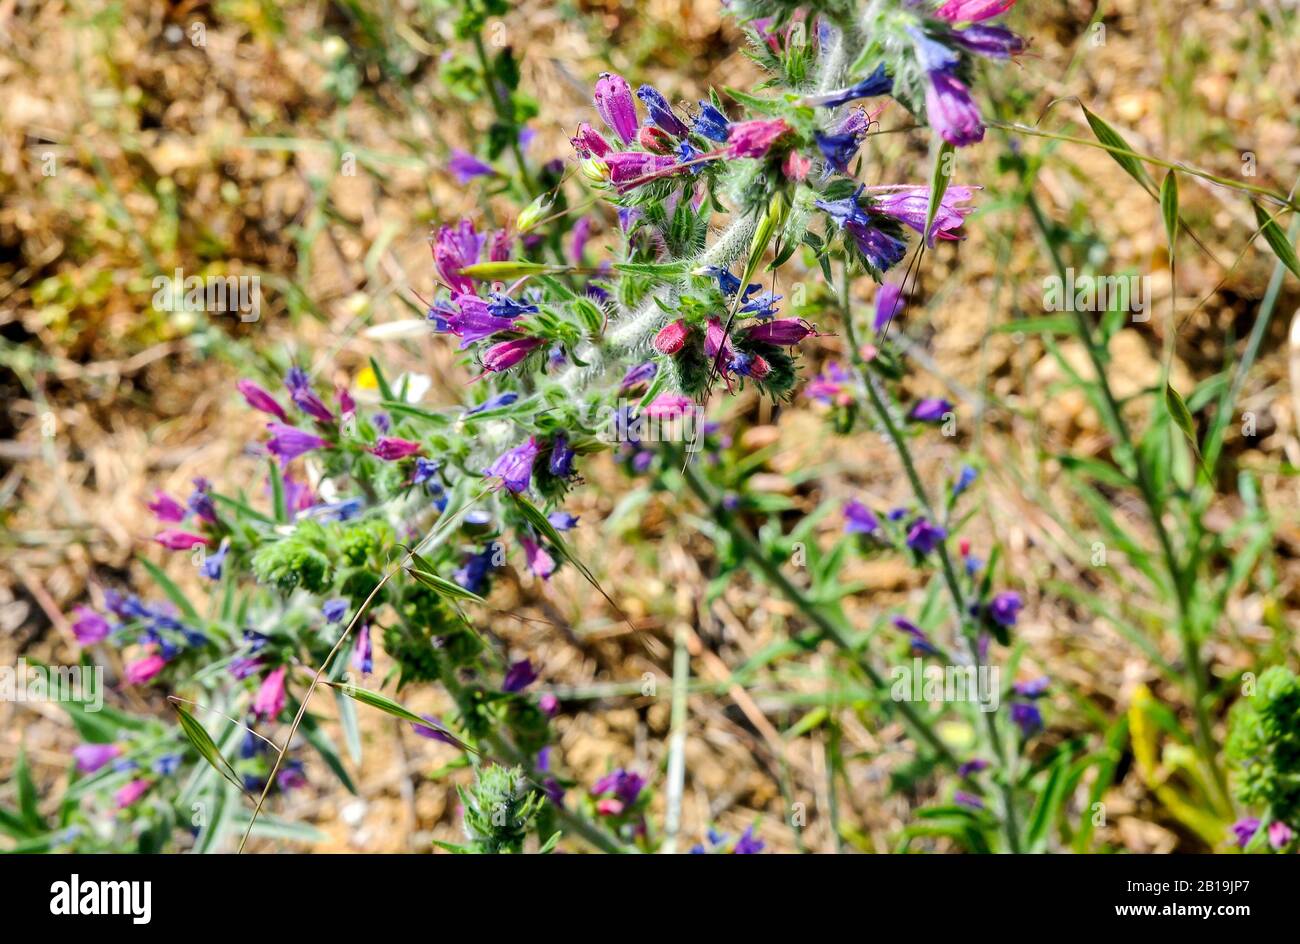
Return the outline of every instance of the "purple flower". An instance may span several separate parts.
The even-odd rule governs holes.
[[[369,451],[378,458],[385,461],[397,461],[408,457],[420,451],[422,447],[420,443],[396,437],[380,437]]]
[[[601,73],[595,86],[594,95],[594,105],[599,115],[605,123],[616,135],[625,146],[631,144],[636,137],[638,122],[630,87],[623,77],[615,73]]]
[[[957,770],[957,775],[962,778],[968,778],[975,774],[986,770],[990,766],[988,761],[981,758],[976,758],[962,763]]]
[[[571,246],[569,256],[574,265],[581,266],[585,253],[585,247],[590,235],[592,223],[590,217],[582,216],[574,223],[571,233]]]
[[[445,225],[440,228],[432,244],[432,249],[435,265],[442,279],[454,294],[473,294],[475,286],[472,280],[460,274],[461,268],[478,262],[484,243],[484,237],[478,233],[468,219],[463,219],[455,226]]]
[[[93,773],[103,767],[122,753],[121,749],[117,745],[109,744],[98,744],[86,743],[74,748],[73,753],[77,771],[83,774]]]
[[[78,643],[83,646],[88,646],[100,642],[109,635],[110,629],[108,622],[101,614],[87,607],[78,605],[74,611],[76,618],[72,625],[72,629]]]
[[[866,534],[873,533],[878,530],[880,525],[877,517],[867,506],[856,500],[851,500],[844,505],[843,513],[845,520],[844,529],[845,533]]]
[[[847,387],[851,378],[838,362],[829,362],[825,372],[817,375],[810,381],[805,389],[807,395],[827,405],[846,405],[852,401],[852,396]]]
[[[526,561],[530,571],[536,576],[547,581],[556,569],[556,562],[543,546],[529,538],[524,537],[520,539],[525,553]]]
[[[510,491],[517,494],[526,491],[530,484],[533,465],[542,448],[536,437],[530,437],[526,442],[503,453],[485,471],[485,476],[500,478],[503,485]]]
[[[754,828],[751,824],[737,840],[732,850],[733,854],[759,854],[765,847],[765,843],[756,837]]]
[[[1027,738],[1032,736],[1043,728],[1043,719],[1041,713],[1035,704],[1028,702],[1013,702],[1011,706],[1011,719],[1019,728],[1023,737]]]
[[[283,422],[287,422],[287,416],[284,410],[269,392],[251,380],[242,379],[237,382],[236,387],[243,396],[250,407],[276,417]]]
[[[1004,27],[985,25],[973,25],[963,29],[954,31],[951,35],[952,39],[971,52],[990,58],[1004,59],[1021,53],[1025,47],[1024,39]]]
[[[953,404],[942,398],[924,398],[916,404],[909,415],[911,419],[922,422],[942,422],[947,414],[953,410]]]
[[[852,132],[828,134],[817,130],[814,134],[815,142],[827,164],[836,172],[847,173],[849,163],[856,154],[863,138],[860,133]]]
[[[193,479],[194,490],[187,500],[188,509],[199,519],[210,524],[216,523],[217,518],[215,504],[211,496],[211,484],[206,478],[198,477]]]
[[[495,168],[463,150],[453,149],[447,168],[455,178],[458,184],[463,186],[476,177],[495,175]]]
[[[679,171],[681,167],[676,157],[669,155],[650,154],[638,151],[613,153],[603,158],[610,171],[610,180],[620,194],[626,193],[636,187],[658,178]]]
[[[502,682],[502,691],[510,693],[518,693],[536,681],[537,675],[528,659],[524,659],[510,664]]]
[[[642,85],[637,91],[637,96],[647,108],[649,121],[662,130],[676,138],[686,137],[689,131],[686,125],[678,118],[662,94],[651,85]]]
[[[523,315],[537,313],[540,308],[535,304],[514,299],[500,292],[493,292],[487,307],[489,314],[495,317],[513,320]]]
[[[202,560],[201,571],[206,578],[218,582],[222,577],[225,558],[228,554],[230,549],[229,539],[224,539],[216,552],[208,555]]]
[[[477,554],[471,554],[466,560],[464,564],[453,573],[453,578],[457,584],[475,594],[482,595],[486,588],[488,572],[497,566],[497,546],[494,542]]]
[[[598,780],[591,788],[590,792],[592,796],[599,796],[603,794],[610,793],[625,805],[629,806],[635,803],[645,785],[645,779],[637,773],[623,768],[618,768]]]
[[[1259,829],[1261,822],[1258,817],[1245,817],[1234,823],[1230,828],[1236,837],[1236,843],[1238,847],[1245,848]]]
[[[923,630],[911,621],[901,616],[897,616],[892,619],[893,625],[909,637],[913,651],[920,654],[937,654],[938,650],[931,642]]]
[[[487,301],[472,294],[460,294],[451,301],[440,302],[430,310],[428,316],[437,331],[452,334],[461,338],[460,349],[464,349],[474,342],[514,328],[513,318],[493,316]]]
[[[871,210],[876,213],[893,217],[917,232],[924,234],[925,220],[929,209],[930,195],[928,188],[920,186],[899,187],[881,195],[871,197]],[[943,194],[933,222],[928,242],[932,245],[935,238],[949,240],[956,240],[962,238],[959,232],[966,216],[973,212],[973,207],[959,205],[970,202],[974,189],[966,186],[950,186]]]
[[[912,38],[917,61],[921,71],[929,73],[941,70],[951,70],[959,64],[960,57],[957,52],[927,35],[924,31],[910,26],[907,31]]]
[[[1013,591],[1003,591],[996,595],[988,606],[988,615],[997,623],[1005,627],[1013,627],[1017,620],[1019,612],[1024,604],[1019,594]]]
[[[984,129],[979,112],[966,87],[961,81],[945,71],[929,72],[929,82],[926,93],[926,110],[929,123],[945,141],[959,147],[977,143],[983,139]]]
[[[969,792],[961,790],[955,790],[953,796],[953,800],[956,805],[962,806],[975,811],[982,811],[985,807],[984,801],[978,796]]]
[[[560,433],[555,436],[552,445],[551,456],[548,467],[551,475],[560,478],[570,478],[574,473],[574,464],[575,452],[569,444],[566,433]]]
[[[795,346],[808,336],[816,333],[814,328],[802,320],[789,318],[775,320],[749,328],[745,335],[751,341],[782,346]]]
[[[259,672],[263,666],[262,660],[257,657],[240,657],[231,661],[228,668],[232,676],[238,680],[243,680]]]
[[[954,483],[952,489],[952,497],[955,498],[964,493],[976,480],[978,476],[978,471],[969,465],[963,465],[957,479]]]
[[[295,366],[286,375],[285,384],[295,404],[305,413],[322,423],[331,423],[335,421],[334,414],[311,388],[308,376],[301,368]]]
[[[882,62],[870,75],[851,87],[805,98],[803,105],[834,108],[859,99],[891,94],[893,87],[893,83]]]
[[[553,717],[558,713],[560,705],[558,697],[553,693],[547,692],[540,695],[538,703],[540,710],[549,717]]]
[[[905,306],[900,304],[902,297],[902,286],[892,283],[882,283],[877,292],[873,328],[878,333],[884,330],[893,318],[902,311]]]
[[[187,512],[185,507],[164,492],[155,490],[153,502],[146,504],[150,511],[161,521],[173,523],[180,523],[186,516]]]
[[[550,513],[547,517],[550,524],[558,531],[564,532],[572,529],[578,522],[579,518],[563,510],[559,510]]]
[[[326,601],[322,606],[322,613],[328,623],[336,623],[341,621],[347,613],[349,608],[348,600],[340,598],[337,598]]]
[[[725,114],[708,102],[700,101],[700,111],[693,121],[693,131],[701,136],[718,143],[725,143],[728,138],[728,130],[730,123]]]
[[[294,758],[286,761],[277,775],[277,784],[282,791],[286,791],[301,788],[307,784],[302,762]]]
[[[873,218],[860,205],[858,199],[864,188],[860,188],[853,196],[831,201],[816,200],[817,206],[827,212],[854,241],[862,253],[874,268],[882,272],[901,261],[906,252],[906,242],[897,236],[882,229],[880,223],[881,218]]]
[[[273,436],[267,443],[267,447],[270,452],[280,458],[282,463],[286,463],[309,451],[330,445],[321,437],[281,423],[268,423],[267,428]]]
[[[287,671],[287,666],[281,665],[275,669],[264,678],[254,699],[252,709],[257,716],[264,720],[272,720],[278,716],[283,708],[285,701],[285,678]]]
[[[1050,680],[1046,675],[1024,682],[1018,682],[1014,684],[1013,689],[1018,696],[1032,700],[1040,698],[1046,694],[1050,684]]]
[[[647,382],[653,378],[657,372],[658,366],[655,361],[648,361],[634,366],[627,371],[620,384],[620,393],[623,393],[639,385]]]
[[[359,628],[351,659],[352,666],[364,675],[370,674],[373,670],[373,653],[369,622],[363,622]]]
[[[431,724],[425,725],[411,723],[412,730],[418,735],[427,739],[434,740],[457,746],[457,741],[442,730],[443,726],[439,718],[429,715],[422,715]]]
[[[919,554],[924,555],[929,554],[948,535],[945,529],[930,522],[922,516],[913,524],[906,537],[906,545]]]

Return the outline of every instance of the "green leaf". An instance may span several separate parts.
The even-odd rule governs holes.
[[[241,781],[231,765],[223,756],[202,724],[184,708],[180,704],[173,702],[173,707],[177,713],[182,732],[200,755],[220,774],[242,791],[243,787]]]
[[[1123,169],[1150,193],[1155,191],[1154,182],[1140,160],[1124,138],[1109,124],[1085,107],[1081,106],[1088,122],[1097,140],[1107,147],[1112,157]]]
[[[37,795],[25,754],[25,749],[20,746],[14,774],[21,817],[25,825],[33,832],[43,832],[48,828],[39,814]]]
[[[1171,254],[1177,237],[1179,222],[1179,198],[1176,171],[1170,170],[1166,175],[1161,186],[1159,199],[1162,217]]]
[[[314,717],[305,713],[300,730],[304,737],[308,741],[347,790],[355,796],[358,792],[330,739],[321,731]]]
[[[1267,242],[1279,260],[1298,277],[1300,277],[1300,262],[1294,249],[1285,233],[1281,228],[1258,203],[1253,203],[1257,221]]]
[[[451,739],[454,744],[464,750],[473,751],[470,747],[445,728],[418,715],[381,693],[358,687],[349,683],[325,682],[354,700],[371,707],[376,708],[402,720],[425,727],[431,728]]]
[[[383,399],[389,401],[397,399],[388,382],[383,371],[373,356],[369,358],[369,364],[376,381],[377,386]]]
[[[356,709],[354,702],[344,697],[339,691],[335,690],[334,694],[344,735],[344,742],[347,748],[351,759],[355,765],[360,766],[362,762],[362,746]]]
[[[1202,458],[1197,440],[1193,417],[1182,397],[1170,383],[1166,382],[1165,393],[1166,404],[1171,417],[1188,441],[1199,462]]]
[[[924,229],[926,245],[933,248],[935,235],[930,231],[940,206],[942,198],[951,180],[951,174],[947,165],[951,164],[951,157],[955,152],[955,146],[944,140],[936,150],[934,164],[931,175],[930,195]]]
[[[194,622],[200,622],[200,618],[198,613],[178,586],[158,567],[146,559],[138,558],[141,564],[166,595],[182,612],[187,619]]]
[[[275,520],[279,522],[287,522],[288,518],[282,477],[278,463],[271,457],[268,461],[268,475],[272,490],[273,505]]]
[[[473,601],[479,603],[486,603],[482,597],[439,575],[429,570],[413,568],[407,568],[407,573],[413,578],[437,592],[445,596]]]

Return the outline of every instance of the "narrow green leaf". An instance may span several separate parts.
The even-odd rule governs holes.
[[[283,482],[279,465],[273,458],[268,458],[268,475],[272,490],[273,507],[275,520],[282,523],[287,522],[288,518]]]
[[[369,364],[382,398],[387,401],[396,400],[397,398],[390,386],[382,369],[374,357],[369,357]]]
[[[14,773],[20,812],[23,821],[32,832],[43,832],[48,828],[39,814],[37,794],[27,761],[24,748],[20,746]]]
[[[343,731],[345,744],[352,762],[359,767],[362,763],[362,743],[359,730],[359,725],[355,703],[351,700],[344,697],[339,691],[335,689],[334,694],[341,724]]]
[[[377,709],[405,721],[433,729],[444,735],[463,750],[473,750],[448,730],[410,711],[392,699],[378,692],[358,687],[349,683],[327,682],[332,687],[358,702]]]
[[[955,146],[944,140],[936,150],[934,165],[932,169],[929,204],[924,229],[926,245],[930,247],[934,246],[935,235],[931,230],[943,197],[951,180],[952,172],[952,157],[955,153]]]
[[[437,592],[445,596],[473,601],[479,603],[485,602],[482,597],[464,588],[459,585],[428,570],[413,568],[407,568],[407,573],[413,578]]]
[[[1160,189],[1160,205],[1162,217],[1171,253],[1176,242],[1179,224],[1179,197],[1176,171],[1170,170],[1166,175]]]
[[[1155,191],[1154,182],[1129,144],[1111,125],[1085,107],[1083,108],[1086,118],[1097,140],[1113,150],[1107,151],[1118,164],[1150,193]]]
[[[1197,439],[1192,415],[1182,397],[1168,381],[1165,390],[1165,400],[1171,418],[1183,433],[1189,443],[1199,462],[1201,456]]]
[[[182,612],[187,619],[196,622],[200,621],[199,615],[180,588],[158,567],[146,559],[138,558],[141,564],[166,595]]]
[[[180,704],[172,702],[173,708],[177,713],[182,732],[200,755],[219,773],[242,791],[244,787],[233,768],[221,753],[203,725]]]
[[[1300,259],[1285,233],[1281,228],[1259,204],[1253,204],[1257,221],[1267,242],[1279,260],[1300,279]]]

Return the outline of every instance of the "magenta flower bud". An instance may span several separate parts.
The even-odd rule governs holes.
[[[177,530],[165,530],[155,535],[154,541],[171,550],[188,550],[199,545],[210,546],[212,542],[207,538],[198,534]]]
[[[893,217],[917,232],[923,234],[930,201],[929,189],[922,186],[899,187],[886,193],[872,196],[870,206],[872,212]],[[928,241],[931,246],[935,238],[951,240],[964,238],[960,231],[966,216],[973,212],[974,208],[967,205],[972,198],[974,189],[968,186],[950,186],[944,193],[936,211]]]
[[[396,461],[410,456],[420,451],[422,447],[420,443],[396,437],[380,437],[370,451],[375,456],[385,461]]]
[[[665,355],[671,356],[676,354],[683,348],[690,333],[690,329],[683,320],[679,319],[664,326],[656,335],[652,342],[654,349]]]
[[[264,678],[254,699],[252,710],[259,717],[264,720],[272,720],[278,716],[285,703],[285,677],[288,667],[283,665],[275,669]]]
[[[721,350],[723,354],[723,359],[728,360],[734,355],[734,351],[720,321],[716,317],[709,319],[705,335],[705,353],[710,358],[716,358]]]
[[[951,22],[979,22],[1000,15],[1014,6],[1016,0],[949,0],[936,11],[934,15]]]
[[[812,165],[812,160],[796,151],[792,150],[788,154],[782,166],[782,171],[788,179],[798,182],[804,181],[807,177]]]
[[[165,661],[161,655],[154,653],[127,665],[124,671],[124,678],[127,685],[142,685],[154,678],[162,669],[165,665]]]
[[[765,156],[772,145],[791,129],[784,119],[761,119],[731,124],[728,131],[728,154],[734,158],[761,158]]]
[[[506,228],[494,230],[489,240],[488,255],[489,261],[496,262],[508,261],[511,255],[514,236]]]
[[[485,476],[499,478],[504,486],[513,493],[521,493],[527,490],[530,484],[533,465],[542,447],[536,437],[530,437],[526,442],[503,453],[485,471]]]
[[[280,458],[282,463],[286,463],[308,451],[327,446],[328,442],[324,439],[315,435],[281,423],[269,423],[266,428],[272,433],[272,438],[267,442],[267,447],[270,452]]]
[[[346,387],[337,387],[335,392],[337,401],[339,404],[340,412],[345,415],[355,413],[356,409],[356,404],[354,399]]]
[[[482,364],[485,370],[489,372],[497,372],[506,370],[518,364],[530,353],[543,343],[541,339],[530,337],[525,337],[497,343],[489,348],[483,355]]]
[[[73,632],[79,644],[83,646],[92,645],[101,641],[109,635],[110,629],[108,622],[102,615],[85,606],[76,606],[75,611],[76,618],[72,626]]]
[[[612,149],[608,142],[593,128],[585,122],[579,125],[576,135],[570,141],[581,158],[602,157],[610,153]]]
[[[776,319],[754,326],[748,330],[747,337],[752,341],[783,346],[792,346],[798,344],[805,338],[816,333],[814,328],[800,319]]]
[[[476,177],[495,175],[495,170],[491,165],[460,149],[453,149],[446,168],[455,178],[458,184],[463,186]]]
[[[1290,827],[1285,822],[1279,821],[1275,821],[1268,826],[1268,837],[1271,847],[1276,850],[1281,849],[1290,843],[1294,837],[1294,833]]]
[[[176,523],[182,521],[186,515],[186,508],[177,501],[162,491],[155,491],[153,501],[147,504],[150,511],[161,521]]]
[[[133,804],[141,798],[152,785],[151,781],[142,778],[131,781],[121,788],[115,795],[115,804],[118,809],[123,809]]]
[[[79,746],[72,751],[77,771],[83,774],[90,774],[100,769],[121,754],[121,750],[117,745],[109,744],[98,744],[86,743]]]
[[[984,129],[979,112],[966,87],[961,81],[944,71],[931,71],[926,93],[926,110],[929,123],[947,142],[959,147],[977,143],[983,139]]]
[[[685,415],[695,407],[693,401],[688,397],[680,395],[661,394],[647,406],[644,413],[647,418],[672,418]]]
[[[631,144],[636,137],[638,121],[634,101],[630,87],[623,77],[615,73],[602,73],[596,84],[594,94],[594,105],[601,118],[625,145]]]
[[[530,571],[535,575],[543,580],[548,580],[556,568],[556,564],[552,556],[541,545],[524,536],[521,541],[525,554],[526,561]]]
[[[558,697],[552,693],[548,692],[542,694],[539,698],[538,705],[541,711],[549,717],[553,717],[558,713],[560,705]]]
[[[250,407],[276,417],[283,422],[288,420],[284,410],[275,399],[271,393],[249,379],[240,379],[236,385],[237,389],[243,396]]]
[[[634,151],[612,153],[603,159],[610,172],[610,179],[618,192],[623,193],[656,179],[676,172],[681,169],[675,157]]]

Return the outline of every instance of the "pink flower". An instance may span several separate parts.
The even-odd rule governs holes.
[[[872,212],[893,217],[919,233],[923,233],[930,200],[929,188],[922,186],[908,186],[872,196],[870,208]],[[962,238],[960,230],[967,215],[974,212],[974,208],[967,205],[972,198],[974,190],[967,186],[950,186],[944,192],[932,223],[930,243],[935,239],[956,240]]]
[[[395,437],[380,437],[370,452],[384,461],[396,461],[407,457],[421,451],[422,447],[420,443]]]
[[[251,407],[258,410],[276,417],[283,422],[288,420],[284,410],[270,393],[251,380],[242,379],[237,382],[236,387]]]
[[[796,151],[792,150],[788,154],[783,164],[782,169],[787,178],[796,181],[804,181],[807,177],[812,165],[812,160]]]
[[[594,92],[594,104],[598,113],[607,126],[617,135],[624,145],[631,144],[636,135],[638,122],[631,90],[626,80],[617,73],[602,73],[596,84]]]
[[[345,415],[355,413],[356,407],[356,403],[346,387],[336,387],[336,398],[339,404],[340,412]]]
[[[489,348],[483,355],[482,364],[485,370],[489,372],[497,372],[509,369],[517,364],[542,343],[539,338],[526,337],[497,343]]]
[[[142,685],[153,679],[162,669],[166,663],[162,656],[156,653],[144,657],[126,666],[125,671],[125,680],[128,685]]]
[[[152,785],[151,781],[142,778],[131,781],[121,788],[115,795],[115,801],[117,809],[123,809],[133,804],[141,798]]]
[[[100,769],[122,753],[120,748],[116,745],[110,744],[97,744],[87,743],[78,746],[72,751],[78,773],[89,774]]]
[[[646,408],[644,412],[647,418],[671,418],[684,415],[694,409],[694,402],[688,397],[680,395],[662,394],[655,398]]]
[[[521,542],[524,549],[527,564],[531,572],[542,579],[547,580],[555,572],[556,564],[554,560],[544,547],[527,537],[522,537]]]
[[[187,550],[199,545],[211,546],[211,541],[204,536],[180,530],[165,530],[155,535],[154,541],[171,550]]]
[[[670,356],[679,352],[684,345],[691,331],[684,321],[679,319],[664,326],[656,335],[652,342],[652,346],[661,353]]]
[[[173,498],[162,491],[155,491],[153,501],[147,504],[150,511],[161,521],[176,523],[182,521],[186,515],[186,508]]]
[[[445,225],[439,229],[432,246],[435,266],[443,280],[454,293],[474,294],[474,281],[460,274],[461,268],[478,262],[484,243],[484,237],[475,230],[470,220],[463,219],[455,226]]]
[[[979,22],[1000,15],[1014,6],[1016,0],[950,0],[937,10],[935,15],[951,22]]]
[[[609,143],[593,128],[585,122],[579,125],[577,132],[571,142],[579,156],[583,158],[596,157],[603,157],[612,151]]]
[[[731,124],[728,131],[728,154],[734,158],[760,158],[766,155],[771,146],[791,129],[784,119],[761,119]]]
[[[624,808],[622,801],[612,797],[606,797],[598,801],[596,805],[597,810],[600,815],[608,816],[612,816],[620,814]]]
[[[280,423],[268,423],[267,428],[272,434],[272,438],[266,443],[268,451],[280,458],[282,464],[286,463],[306,452],[329,445],[328,441],[311,433]]]
[[[287,667],[282,665],[268,674],[262,682],[253,703],[253,710],[255,714],[264,720],[271,720],[278,716],[283,708],[285,701],[285,678]]]
[[[553,693],[548,692],[542,694],[539,698],[538,704],[541,711],[549,717],[553,717],[559,711],[559,698]]]
[[[636,151],[637,152],[618,152],[607,155],[604,160],[610,172],[610,179],[619,193],[625,193],[641,185],[663,176],[678,172],[681,168],[675,157],[668,155],[659,155]]]
[[[1276,850],[1284,847],[1291,842],[1294,837],[1294,833],[1290,827],[1284,822],[1280,821],[1275,821],[1268,826],[1268,837],[1271,847]]]

